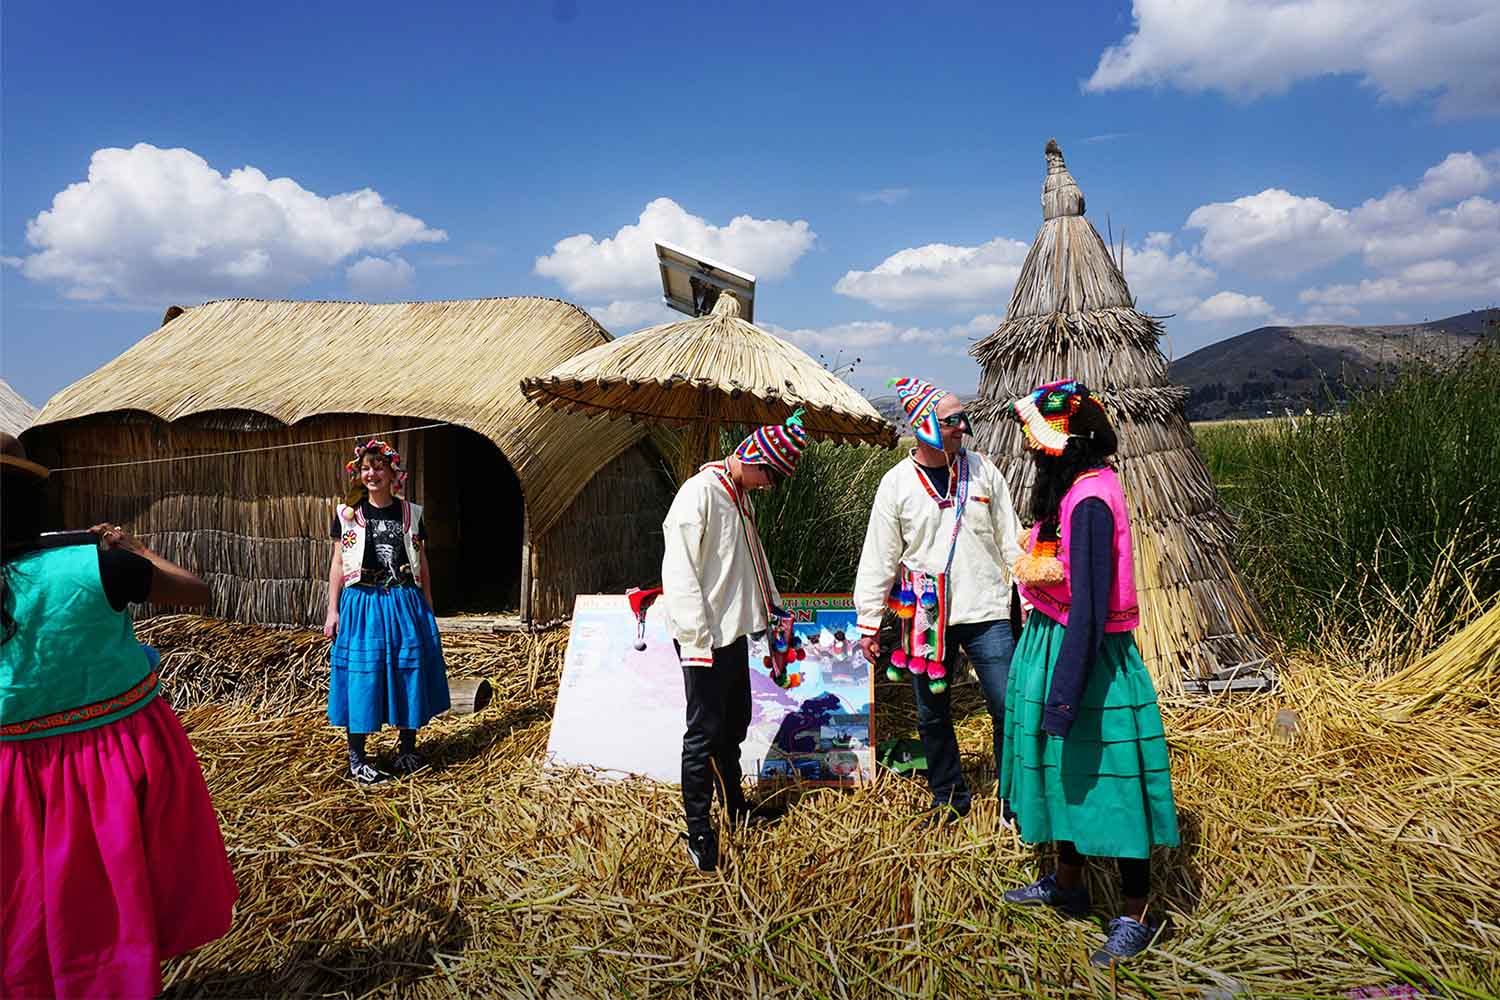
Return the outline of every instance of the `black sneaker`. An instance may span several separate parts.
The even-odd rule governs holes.
[[[1011,905],[1032,906],[1048,905],[1074,917],[1087,918],[1091,913],[1091,896],[1086,886],[1076,890],[1064,890],[1057,885],[1055,875],[1048,874],[1027,886],[1005,891],[1002,899]]]
[[[1156,923],[1139,921],[1128,916],[1121,916],[1109,921],[1107,942],[1091,955],[1090,962],[1094,967],[1107,968],[1116,962],[1132,958],[1147,948],[1153,939],[1159,927]]]
[[[347,779],[358,785],[365,786],[372,786],[385,783],[394,779],[394,775],[378,768],[366,761],[362,761],[358,763],[351,763],[346,774]]]
[[[414,750],[399,754],[392,762],[391,769],[396,776],[406,778],[427,767],[427,763],[423,757]]]
[[[737,829],[751,829],[777,822],[785,816],[787,810],[784,805],[764,803],[747,805],[740,809],[729,811],[729,819],[731,827]]]
[[[712,872],[718,868],[718,841],[716,833],[708,832],[688,835],[686,841],[687,852],[691,861],[698,870],[704,872]]]

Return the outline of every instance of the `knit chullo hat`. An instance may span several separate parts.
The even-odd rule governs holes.
[[[936,409],[938,402],[949,394],[924,380],[913,377],[903,377],[890,380],[887,385],[895,388],[898,399],[904,408],[911,423],[917,440],[935,449],[943,449],[940,425],[937,418]]]
[[[794,473],[807,442],[807,435],[802,423],[804,410],[799,408],[781,425],[770,425],[759,427],[746,437],[734,452],[734,456],[744,463],[768,466],[788,476]]]
[[[371,439],[365,443],[355,446],[353,459],[346,464],[345,469],[351,483],[359,482],[360,478],[359,469],[366,454],[378,454],[385,459],[391,470],[394,479],[392,493],[399,496],[404,493],[404,488],[407,476],[399,452],[385,441],[378,439]]]
[[[1094,442],[1102,454],[1113,454],[1117,448],[1117,435],[1109,423],[1102,406],[1084,384],[1070,379],[1049,383],[1038,387],[1012,404],[1012,413],[1022,425],[1025,436],[1044,452],[1056,456],[1064,452],[1070,438],[1086,438]]]

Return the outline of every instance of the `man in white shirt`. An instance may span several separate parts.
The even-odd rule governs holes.
[[[915,449],[884,476],[875,497],[855,583],[854,599],[863,650],[873,665],[882,653],[878,635],[883,615],[901,591],[915,585],[931,592],[920,618],[904,619],[901,662],[914,650],[938,658],[951,676],[961,647],[975,668],[994,727],[995,761],[1001,757],[1006,685],[1015,644],[1010,625],[1011,569],[1021,554],[1020,527],[1007,481],[987,457],[964,448],[963,437],[972,430],[959,398],[920,379],[904,378],[893,382],[917,436]],[[953,821],[967,813],[972,796],[963,776],[947,686],[913,670],[911,675],[918,711],[918,726],[926,756],[933,809],[928,823]],[[921,640],[912,640],[911,621],[934,624]]]
[[[692,863],[702,872],[716,869],[719,841],[709,818],[715,784],[732,823],[746,820],[749,812],[741,785],[740,746],[748,731],[751,708],[747,637],[771,626],[781,603],[756,527],[748,493],[769,488],[793,474],[807,441],[799,409],[785,424],[757,428],[728,458],[705,465],[682,485],[664,521],[663,602],[668,627],[682,663],[687,700],[682,759],[682,791],[688,829],[687,848]]]

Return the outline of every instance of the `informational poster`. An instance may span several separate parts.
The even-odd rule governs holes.
[[[685,705],[682,670],[657,604],[648,609],[643,632],[644,650],[636,650],[639,626],[625,595],[582,595],[577,598],[548,745],[549,758],[555,766],[587,766],[607,773],[643,775],[665,782],[679,782]],[[783,595],[784,607],[794,615],[804,654],[791,668],[802,678],[798,687],[778,688],[764,666],[765,641],[750,643],[752,718],[741,756],[745,777],[773,783],[851,784],[869,780],[873,774],[873,738],[869,727],[874,679],[858,647],[849,595]]]

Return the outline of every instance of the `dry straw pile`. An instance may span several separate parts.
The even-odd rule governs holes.
[[[1238,989],[1257,997],[1341,997],[1351,988],[1411,981],[1442,997],[1489,997],[1500,980],[1500,782],[1500,721],[1487,698],[1455,698],[1416,708],[1410,693],[1380,691],[1360,664],[1290,662],[1279,694],[1249,695],[1211,707],[1165,706],[1185,845],[1157,858],[1155,898],[1172,925],[1153,950],[1113,976],[1089,970],[1086,955],[1103,938],[1099,926],[998,905],[1001,889],[1031,879],[1037,857],[997,824],[993,798],[982,799],[962,826],[931,834],[912,828],[924,795],[914,783],[889,777],[859,793],[806,794],[780,823],[729,837],[722,872],[701,876],[686,867],[676,789],[641,781],[605,782],[581,773],[550,774],[541,766],[566,633],[447,638],[452,672],[490,676],[497,696],[480,715],[438,720],[424,738],[435,767],[415,780],[362,792],[338,781],[342,739],[322,718],[324,639],[176,617],[151,621],[139,631],[162,650],[169,688],[207,772],[242,893],[230,935],[170,966],[168,996],[869,997],[931,996],[1196,997]],[[959,687],[962,744],[974,762],[986,758],[990,731],[974,686]],[[911,725],[908,689],[881,685],[878,722],[885,736]],[[1492,692],[1493,660],[1486,673],[1451,672],[1453,682]],[[1299,724],[1284,740],[1271,736],[1277,711],[1293,709]],[[1115,903],[1112,871],[1094,872],[1095,899]]]

